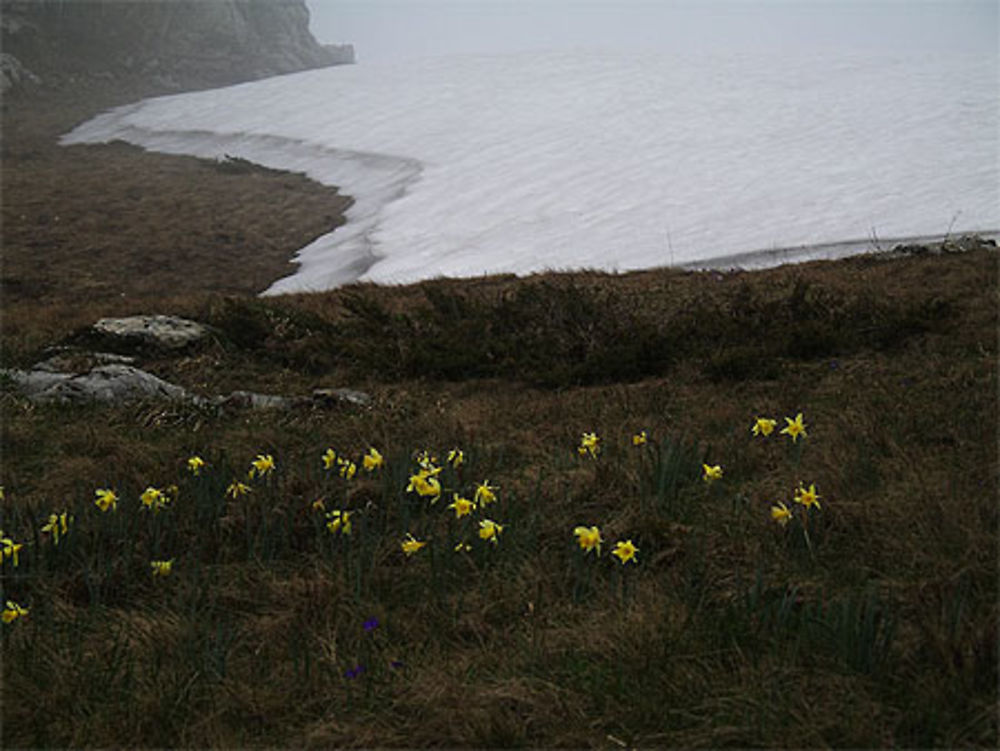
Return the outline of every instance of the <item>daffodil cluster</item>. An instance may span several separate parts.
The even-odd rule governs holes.
[[[61,537],[68,533],[69,524],[72,519],[65,511],[60,514],[53,513],[49,515],[47,523],[41,529],[42,533],[50,534],[54,545],[58,545]]]
[[[352,512],[348,511],[332,510],[326,514],[326,528],[331,534],[340,533],[344,535],[350,535],[352,530],[352,524],[351,520]]]
[[[416,492],[419,496],[427,498],[434,504],[441,497],[442,489],[437,476],[441,471],[441,467],[430,468],[422,467],[418,472],[410,476],[408,485],[406,489],[407,492]]]
[[[815,484],[811,483],[808,488],[801,481],[794,492],[793,503],[801,505],[804,514],[813,508],[820,509],[819,495]],[[807,437],[806,426],[802,412],[798,412],[795,417],[785,417],[786,426],[779,432],[790,437],[793,443],[797,443],[798,439]],[[786,503],[779,501],[770,507],[770,518],[783,528],[794,518],[794,512]],[[758,416],[749,430],[755,436],[770,436],[777,426],[777,419]]]
[[[807,437],[806,425],[803,420],[803,415],[800,411],[794,418],[785,417],[786,427],[781,430],[780,434],[787,435],[791,438],[793,442],[797,442],[799,437]],[[773,418],[757,416],[754,422],[750,429],[753,435],[766,437],[772,434],[777,425],[777,420]]]
[[[581,526],[574,527],[573,533],[580,548],[585,554],[593,552],[599,557],[601,546],[604,541],[597,526]],[[616,541],[612,554],[619,559],[623,565],[629,562],[637,563],[636,554],[639,550],[630,539]]]
[[[162,510],[168,508],[171,502],[176,495],[177,491],[177,486],[172,486],[165,490],[163,490],[150,486],[140,495],[141,508],[151,511],[155,514]]]
[[[453,501],[445,507],[454,513],[455,520],[472,519],[474,515],[497,501],[497,488],[486,480],[469,485],[463,492],[462,472],[465,462],[465,453],[459,448],[454,448],[447,453],[446,465],[452,469],[449,473],[443,473],[447,466],[438,466],[436,456],[429,450],[420,450],[413,455],[417,468],[409,477],[406,492],[428,499],[433,506],[445,492],[444,481],[450,485],[452,479],[459,487],[448,491]],[[479,539],[492,545],[497,545],[505,526],[492,518],[481,517],[474,528]],[[428,542],[418,540],[409,532],[401,543],[401,549],[408,556],[417,552]],[[472,548],[463,539],[453,547],[456,552],[466,552]]]

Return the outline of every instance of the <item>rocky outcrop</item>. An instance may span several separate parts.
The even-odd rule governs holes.
[[[204,343],[211,336],[212,330],[195,321],[174,316],[150,315],[102,319],[70,338],[68,342],[47,349],[45,358],[26,370],[12,369],[0,370],[0,378],[7,388],[35,403],[79,404],[96,403],[111,405],[140,400],[156,400],[187,403],[202,408],[227,409],[279,409],[357,407],[370,407],[373,399],[367,393],[347,388],[322,388],[314,390],[310,396],[285,396],[239,390],[226,395],[207,396],[196,394],[137,367],[139,357],[151,354],[161,358],[179,356]],[[94,346],[105,346],[112,352],[96,350]]]
[[[50,359],[28,370],[10,369],[0,371],[0,375],[14,391],[36,404],[96,404],[113,405],[145,400],[186,403],[202,408],[231,409],[268,409],[285,410],[307,408],[330,409],[343,406],[370,407],[373,399],[364,392],[348,389],[316,389],[311,396],[285,396],[238,390],[229,394],[207,397],[193,393],[130,364],[109,362],[76,372],[66,372],[56,369],[54,361]],[[106,359],[112,355],[87,353],[96,360]]]
[[[130,365],[109,364],[97,366],[85,373],[71,373],[55,372],[49,369],[15,370],[2,371],[4,375],[11,380],[21,394],[36,403],[85,403],[90,402],[117,403],[142,399],[186,400],[189,396],[184,389]]]
[[[353,49],[348,46],[330,47],[319,44],[308,30],[309,13],[304,0],[146,0],[137,3],[126,0],[2,0],[0,7],[3,52],[12,59],[4,63],[3,80],[9,87],[33,77],[57,85],[94,77],[113,81],[128,78],[155,81],[168,90],[217,86],[353,61]]]

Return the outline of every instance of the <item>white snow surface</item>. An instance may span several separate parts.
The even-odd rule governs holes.
[[[401,284],[439,276],[459,277],[587,268],[622,271],[672,265],[711,266],[712,260],[739,256],[745,268],[758,250],[761,264],[847,254],[898,238],[978,231],[992,235],[1000,226],[1000,90],[996,57],[931,52],[827,55],[731,54],[678,57],[581,51],[452,56],[373,66],[338,66],[219,89],[146,100],[104,113],[63,137],[65,145],[122,139],[156,151],[216,158],[235,155],[274,168],[300,171],[355,198],[344,226],[299,250],[295,272],[275,283],[265,294],[329,289],[354,280]]]

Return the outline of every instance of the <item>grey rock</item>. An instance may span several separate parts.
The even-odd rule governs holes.
[[[8,370],[4,372],[27,398],[36,403],[87,403],[91,402],[116,403],[142,399],[191,400],[185,389],[167,382],[149,373],[129,365],[109,364],[95,367],[90,372],[74,374],[35,370],[30,371]]]
[[[292,397],[288,397],[238,390],[225,397],[218,397],[212,401],[216,406],[243,409],[290,409],[302,401]]]
[[[79,373],[89,371],[97,366],[110,364],[133,365],[137,362],[135,357],[111,353],[97,352],[90,352],[71,347],[54,347],[47,350],[48,357],[32,366],[32,370],[56,373]]]
[[[194,321],[174,316],[159,315],[99,319],[92,327],[92,333],[101,339],[115,342],[119,346],[136,345],[168,350],[179,350],[201,341],[208,336],[209,330],[204,326]]]
[[[312,401],[318,405],[325,406],[333,406],[345,403],[363,407],[369,407],[372,403],[372,397],[368,394],[364,392],[356,390],[344,388],[336,389],[318,389],[313,391],[312,397]]]

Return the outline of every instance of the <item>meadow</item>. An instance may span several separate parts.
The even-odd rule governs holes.
[[[138,312],[184,314],[214,327],[210,342],[177,355],[149,354],[144,368],[202,394],[241,388],[288,395],[341,385],[371,393],[372,405],[284,411],[219,409],[149,402],[110,406],[35,406],[0,383],[3,726],[4,747],[327,747],[331,746],[558,747],[995,747],[997,743],[997,257],[995,249],[887,258],[874,255],[746,273],[648,271],[617,275],[587,272],[433,281],[398,287],[355,285],[320,294],[257,298],[232,248],[205,240],[197,253],[131,281],[128,295],[96,294],[56,262],[71,243],[49,247],[49,289],[5,286],[0,356],[5,367],[23,365],[101,315]],[[5,275],[32,268],[26,242],[5,242]],[[242,290],[211,290],[201,263],[229,269]],[[244,217],[205,217],[213,231],[251,233]],[[156,174],[179,162],[131,151],[127,156]],[[5,216],[31,213],[26,190],[5,196]],[[96,161],[108,147],[76,147],[58,158]],[[37,156],[13,161],[24,170],[56,168],[39,146]],[[288,176],[260,174],[260,201]],[[123,214],[130,226],[157,226],[138,210]]]

